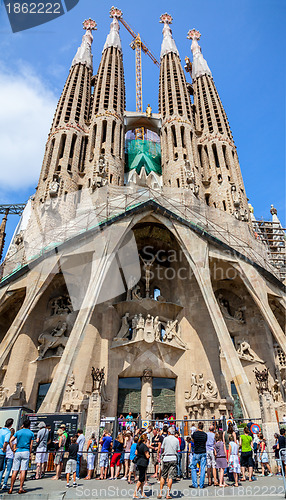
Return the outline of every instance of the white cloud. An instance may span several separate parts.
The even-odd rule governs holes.
[[[12,71],[0,65],[0,115],[1,123],[0,146],[0,184],[2,192],[26,188],[30,186],[35,187],[40,173],[44,152],[45,145],[58,99],[42,80],[29,66],[19,63],[17,70]]]

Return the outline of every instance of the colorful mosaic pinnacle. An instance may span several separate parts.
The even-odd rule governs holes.
[[[168,24],[172,24],[173,19],[172,16],[167,13],[165,13],[160,16],[160,23]]]
[[[86,20],[83,23],[83,29],[88,30],[97,30],[97,23],[93,20],[90,18]]]
[[[188,40],[189,39],[195,40],[193,39],[199,40],[201,36],[201,33],[197,30],[194,28],[190,30],[189,29],[187,36]]]
[[[119,9],[113,6],[112,6],[110,10],[110,17],[113,18],[122,18],[123,15],[122,10]]]

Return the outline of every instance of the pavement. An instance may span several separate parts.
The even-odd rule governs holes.
[[[59,481],[51,480],[52,474],[46,478],[39,480],[26,480],[24,487],[27,492],[24,496],[25,499],[38,500],[67,500],[88,499],[109,499],[122,500],[131,499],[134,493],[135,488],[135,484],[128,484],[127,481],[117,480],[112,481],[106,480],[101,481],[93,479],[89,481],[80,479],[76,488],[71,487],[67,489],[65,478]],[[191,483],[190,479],[183,479],[174,483],[171,492],[173,498],[178,499],[207,498],[223,498],[227,500],[236,497],[247,499],[257,498],[258,499],[269,500],[274,498],[278,500],[286,498],[284,490],[284,484],[281,476],[263,477],[256,476],[256,481],[252,482],[246,481],[236,488],[232,486],[222,488],[211,486],[207,486],[203,489],[193,489],[188,487]],[[159,484],[156,479],[150,478],[150,484],[146,486],[144,490],[147,498],[156,499],[159,492]],[[8,495],[8,492],[0,493],[0,499],[12,499],[19,498],[18,491],[18,481],[15,482],[15,493]],[[163,499],[166,495],[166,488],[165,487],[163,493]]]

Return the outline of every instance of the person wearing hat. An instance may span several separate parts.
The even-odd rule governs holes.
[[[57,432],[58,436],[59,436],[58,445],[58,449],[55,456],[54,463],[56,467],[56,475],[51,478],[51,479],[55,480],[59,480],[60,479],[63,466],[63,457],[65,449],[66,437],[62,427],[60,427]]]
[[[43,469],[43,465],[45,461],[47,449],[47,447],[49,432],[46,426],[45,422],[41,421],[40,423],[39,421],[38,427],[39,431],[38,432],[36,441],[37,445],[36,454],[36,462],[37,466],[36,471],[36,478],[34,479],[40,479],[42,476]]]

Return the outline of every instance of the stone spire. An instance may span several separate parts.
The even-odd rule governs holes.
[[[92,61],[93,59],[91,51],[91,45],[93,40],[92,31],[97,29],[96,26],[97,26],[96,22],[89,18],[83,22],[83,27],[86,31],[82,38],[82,42],[80,47],[79,47],[73,60],[71,66],[72,67],[79,63],[84,64],[90,69],[93,70],[93,65]]]
[[[113,6],[110,11],[110,16],[112,20],[110,27],[110,31],[107,37],[105,44],[103,48],[103,51],[109,47],[115,47],[120,51],[122,51],[121,42],[119,34],[119,28],[120,30],[118,19],[122,17],[122,11],[118,9]]]
[[[249,210],[237,153],[226,113],[221,101],[209,68],[201,52],[198,42],[201,36],[198,30],[193,29],[188,32],[187,38],[192,39],[191,49],[193,54],[192,72],[194,103],[193,109],[197,141],[197,149],[199,160],[199,168],[201,172],[203,188],[203,196],[207,205],[215,207],[234,215],[239,220],[249,220]]]
[[[165,55],[171,52],[176,53],[179,57],[179,53],[178,51],[174,40],[172,36],[172,31],[169,25],[171,24],[173,19],[169,14],[165,13],[160,16],[160,23],[163,23],[164,25],[162,33],[163,33],[163,39],[161,47],[161,52],[160,56],[161,58]]]
[[[125,93],[124,71],[121,45],[119,35],[119,26],[118,19],[122,17],[122,11],[112,6],[109,15],[113,18],[110,31],[103,49],[102,55],[95,81],[93,96],[93,102],[90,119],[90,126],[86,159],[85,168],[86,175],[84,180],[85,186],[94,189],[103,186],[107,183],[115,185],[123,185],[124,181],[124,127]]]
[[[212,74],[207,63],[202,54],[201,49],[198,43],[201,35],[199,31],[193,28],[192,30],[189,30],[187,37],[188,39],[192,39],[191,50],[193,55],[192,72],[192,79],[194,80],[198,77],[204,75],[209,75],[211,78]]]
[[[7,220],[9,209],[6,209],[6,211],[1,223],[0,228],[0,262],[2,257],[5,242],[5,238],[6,234],[5,232]],[[1,276],[0,274],[0,278],[1,280]]]

